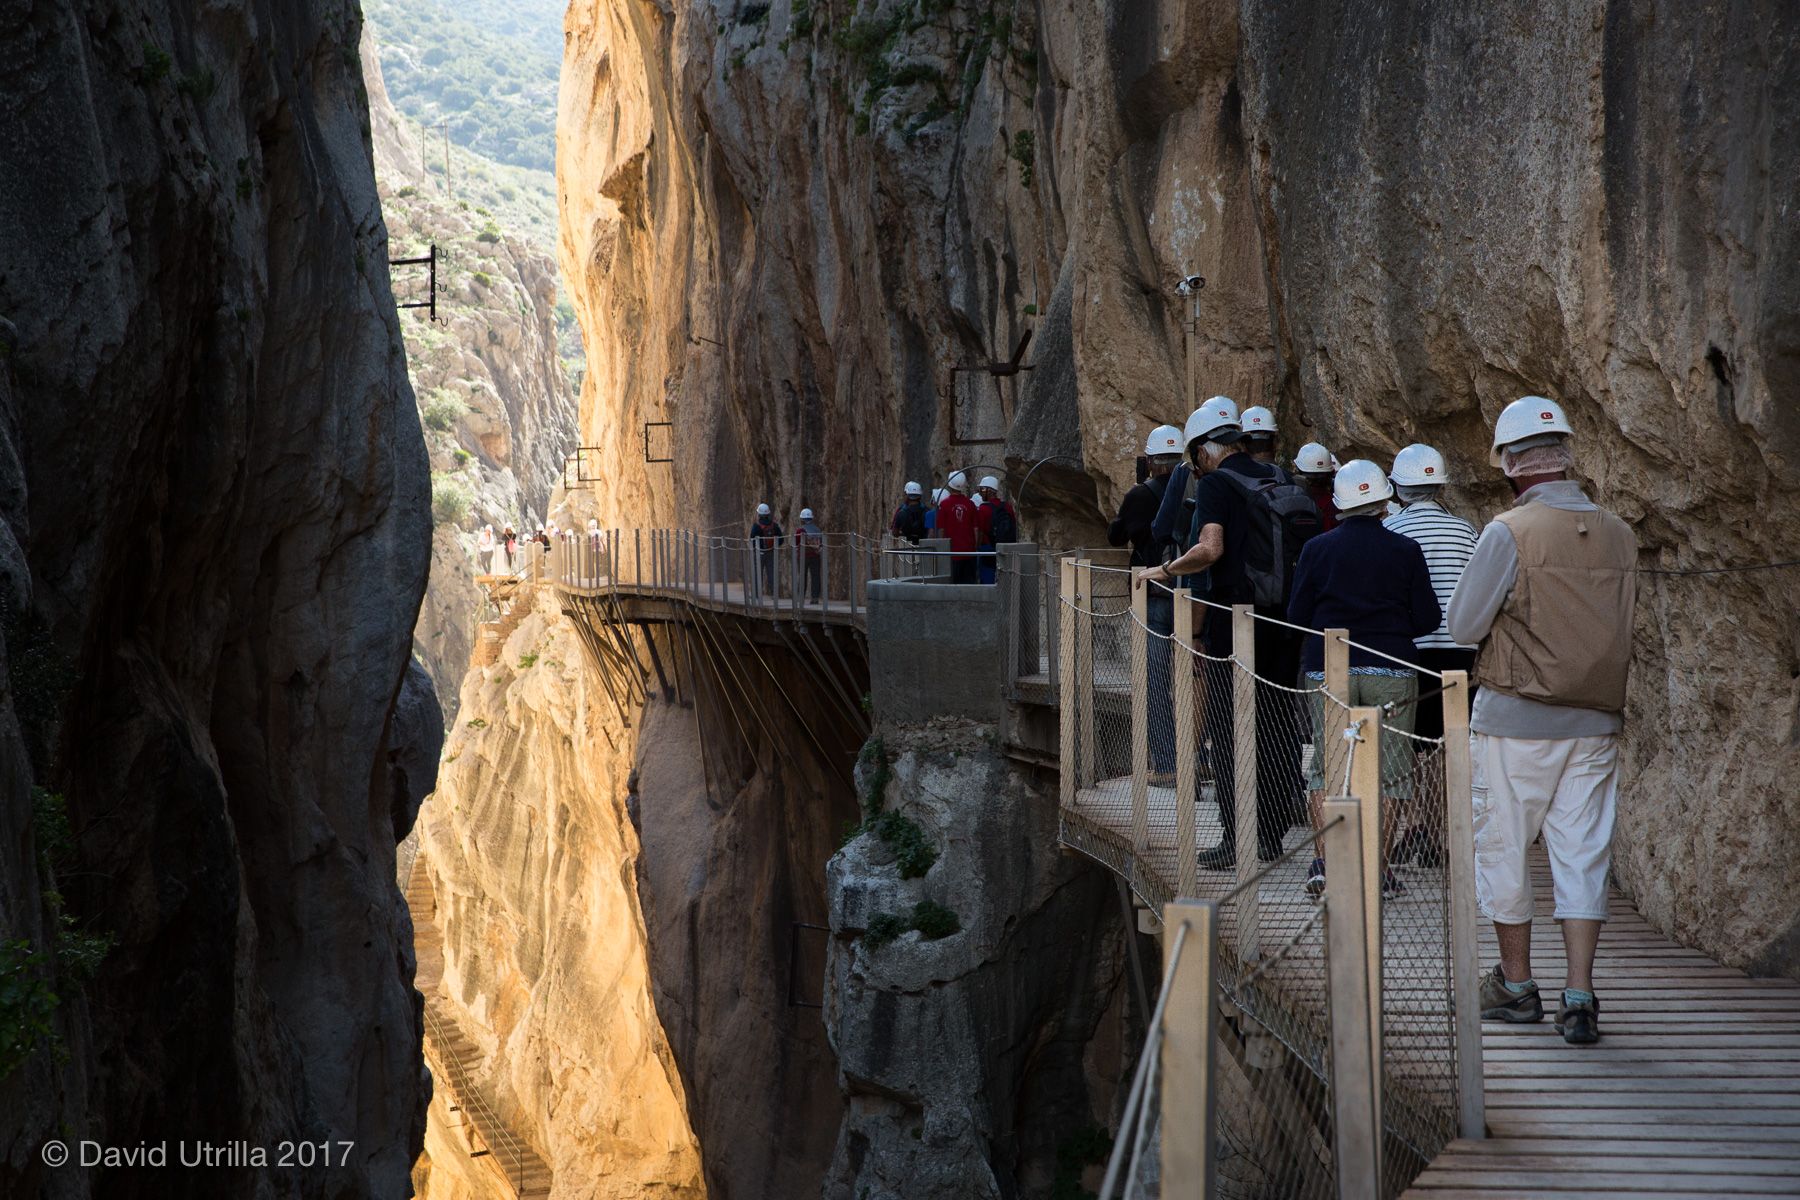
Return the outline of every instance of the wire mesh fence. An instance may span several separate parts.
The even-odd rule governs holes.
[[[1417,673],[1373,651],[1348,668],[1353,643],[1340,631],[1311,631],[1172,593],[1172,612],[1156,613],[1126,571],[1066,562],[1059,569],[1063,758],[1063,840],[1120,873],[1149,907],[1187,896],[1216,902],[1220,941],[1211,973],[1221,1014],[1217,1194],[1231,1196],[1334,1195],[1331,1113],[1331,997],[1325,951],[1327,877],[1349,869],[1379,915],[1368,927],[1380,939],[1363,1000],[1374,1108],[1379,1114],[1381,1195],[1396,1197],[1467,1122],[1469,1027],[1458,1028],[1450,806],[1468,803],[1466,777],[1457,791],[1444,739],[1418,737],[1411,718],[1421,695]],[[1324,798],[1354,793],[1367,805],[1355,847],[1328,861],[1319,834]],[[1324,638],[1326,670],[1306,673],[1299,666],[1306,638]]]

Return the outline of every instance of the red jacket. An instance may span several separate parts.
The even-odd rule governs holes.
[[[951,491],[936,509],[935,532],[937,536],[949,539],[951,550],[962,556],[963,552],[980,549],[982,527],[978,507],[966,496]]]

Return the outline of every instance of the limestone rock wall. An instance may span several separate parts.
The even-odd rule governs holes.
[[[626,809],[634,749],[595,679],[586,673],[575,628],[549,603],[535,607],[507,639],[496,664],[469,671],[440,772],[440,786],[420,815],[420,844],[435,890],[447,996],[458,1024],[482,1052],[477,1075],[494,1110],[553,1168],[556,1197],[705,1196],[685,1086],[651,994],[644,914],[634,885],[640,842]],[[492,1177],[442,1128],[433,1128],[423,1194],[435,1200],[498,1195]]]
[[[435,243],[439,252],[437,321],[425,309],[407,309],[401,318],[410,375],[419,403],[432,472],[435,516],[429,584],[414,636],[415,651],[452,709],[486,604],[472,577],[490,568],[477,560],[476,535],[482,526],[532,528],[559,514],[551,494],[562,483],[564,459],[575,447],[576,395],[558,354],[554,318],[557,282],[555,262],[538,247],[483,209],[447,195],[423,166],[414,127],[396,111],[383,84],[374,34],[366,26],[360,53],[368,89],[379,193],[396,257],[421,257]],[[427,266],[395,267],[395,290],[403,302],[426,301],[430,292]]]
[[[0,1194],[83,1197],[97,1184],[87,1172],[43,1170],[37,1149],[51,1133],[120,1145],[175,1138],[354,1142],[348,1166],[298,1174],[231,1168],[187,1178],[188,1194],[239,1197],[401,1195],[423,1132],[425,1101],[409,927],[393,879],[395,843],[431,782],[438,718],[421,675],[406,676],[409,638],[429,554],[428,474],[385,266],[388,244],[374,185],[355,9],[212,4],[200,20],[186,6],[130,2],[115,6],[11,5],[0,16],[0,574],[4,574],[7,679],[0,715],[0,943],[29,942],[25,977],[54,996],[48,1030],[0,1085]],[[70,830],[65,848],[30,796],[31,783],[59,796]]]
[[[921,878],[903,879],[891,845],[873,833],[862,833],[832,858],[828,877],[831,905],[827,1016],[848,1106],[824,1192],[828,1200],[923,1200],[1076,1194],[1082,1161],[1067,1150],[1092,1129],[1110,1127],[1128,1035],[1124,1019],[1125,927],[1112,879],[1095,866],[1058,852],[1056,801],[992,749],[992,727],[939,720],[924,726],[884,726],[858,769],[864,787],[877,788],[878,758],[893,760],[880,803],[916,823],[939,857]],[[884,943],[870,928],[912,913],[924,901],[954,912],[957,932],[934,938],[913,930]]]

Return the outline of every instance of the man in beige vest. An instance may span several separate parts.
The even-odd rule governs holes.
[[[1568,420],[1554,401],[1527,396],[1506,407],[1496,424],[1491,461],[1505,471],[1519,499],[1484,530],[1448,606],[1448,633],[1459,644],[1480,644],[1475,673],[1480,689],[1471,717],[1477,899],[1494,924],[1502,960],[1481,983],[1482,1017],[1524,1023],[1541,1019],[1544,1009],[1531,971],[1530,946],[1533,900],[1527,851],[1541,831],[1552,870],[1556,919],[1562,926],[1568,972],[1556,1023],[1567,1043],[1584,1046],[1600,1039],[1592,969],[1601,924],[1607,919],[1607,879],[1618,786],[1618,740],[1625,701],[1635,598],[1636,539],[1626,523],[1595,505],[1568,476],[1574,465]]]

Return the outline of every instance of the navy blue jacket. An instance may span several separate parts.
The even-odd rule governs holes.
[[[1288,608],[1289,621],[1313,629],[1346,628],[1351,640],[1411,663],[1419,659],[1414,639],[1436,630],[1442,615],[1422,550],[1415,540],[1384,528],[1379,517],[1358,517],[1340,521],[1335,529],[1309,539],[1301,551]],[[1306,672],[1323,670],[1323,638],[1306,637],[1301,665]],[[1396,663],[1353,647],[1350,653],[1350,666],[1398,667]]]

